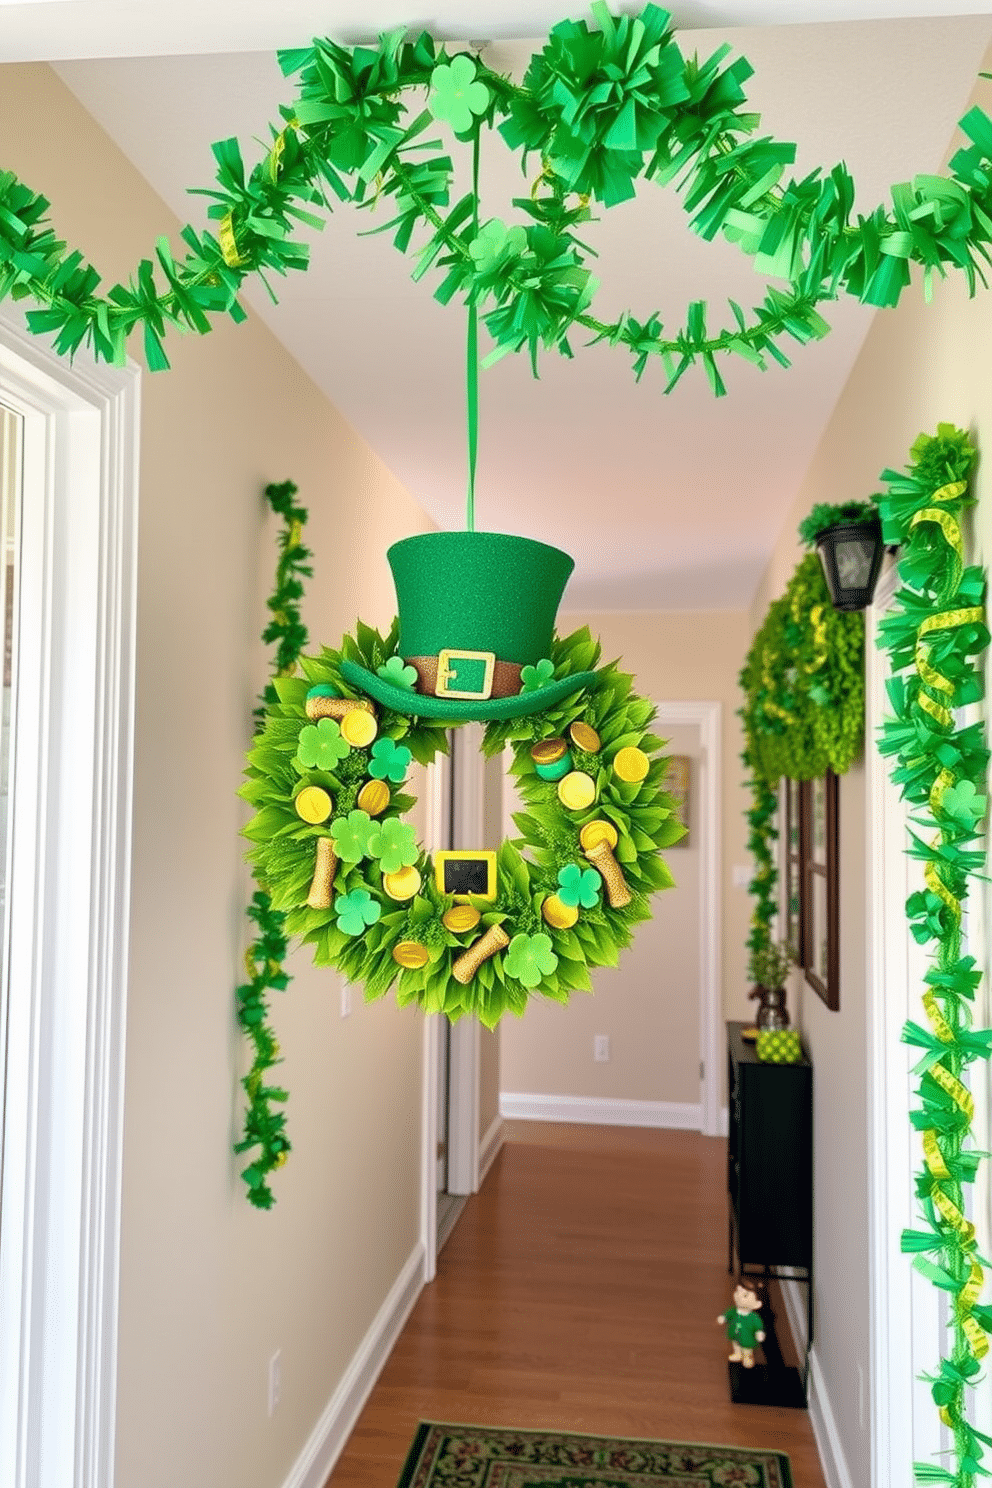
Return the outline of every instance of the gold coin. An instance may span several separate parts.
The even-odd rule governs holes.
[[[543,740],[531,747],[530,754],[536,764],[548,764],[555,763],[563,757],[567,748],[566,741],[560,737],[548,740]]]
[[[558,783],[558,793],[561,803],[569,810],[584,810],[594,803],[596,792],[595,783],[589,775],[580,771],[572,771]]]
[[[547,923],[554,928],[561,929],[569,929],[577,923],[579,916],[578,908],[565,905],[557,895],[552,895],[544,900],[542,906],[542,916]]]
[[[586,752],[593,753],[599,751],[601,744],[600,736],[591,726],[581,721],[575,721],[570,725],[569,732],[571,738],[576,747]]]
[[[383,888],[386,894],[395,901],[402,901],[411,899],[419,892],[422,882],[421,874],[417,868],[411,865],[403,868],[396,872],[383,875]]]
[[[365,747],[375,739],[378,731],[377,721],[370,713],[356,707],[345,714],[340,723],[341,733],[348,743],[355,747]]]
[[[307,786],[302,789],[296,797],[294,803],[296,812],[305,822],[314,825],[324,822],[331,814],[333,807],[332,797],[326,790],[317,786]]]
[[[367,782],[358,793],[357,802],[358,808],[368,813],[372,817],[378,816],[389,804],[391,798],[389,787],[384,781],[374,779]]]
[[[472,930],[480,922],[481,916],[479,911],[472,905],[455,905],[443,915],[442,922],[447,929],[453,933],[460,934]]]
[[[417,969],[426,965],[429,960],[429,954],[426,948],[418,942],[412,941],[402,941],[395,946],[392,953],[394,960],[402,967],[406,969]]]
[[[619,835],[614,825],[608,821],[600,819],[587,823],[581,830],[579,835],[581,847],[586,853],[604,841],[609,844],[611,851],[617,846]]]
[[[627,747],[620,750],[615,757],[613,763],[614,772],[620,780],[629,783],[638,783],[646,777],[650,764],[649,758],[643,751],[636,747]]]

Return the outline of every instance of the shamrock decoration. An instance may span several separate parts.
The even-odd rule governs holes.
[[[306,726],[300,731],[297,751],[300,762],[305,768],[317,768],[329,772],[333,771],[336,765],[350,753],[350,746],[342,736],[337,722],[329,718],[322,718],[317,723]]]
[[[367,889],[359,888],[335,899],[335,912],[337,916],[338,928],[345,934],[351,936],[361,936],[365,930],[379,920],[382,910],[381,904],[375,900]]]
[[[398,872],[401,868],[414,864],[419,856],[414,826],[392,816],[374,828],[367,841],[367,854],[378,859],[382,872],[387,874]]]
[[[520,933],[512,938],[504,960],[504,971],[529,989],[538,986],[544,976],[550,976],[557,968],[558,958],[552,949],[552,942],[548,935],[541,933],[531,935]]]
[[[369,768],[370,775],[381,780],[388,780],[398,784],[402,782],[412,761],[411,751],[406,747],[398,744],[387,735],[377,739],[372,747]]]
[[[431,85],[427,103],[428,110],[435,119],[449,124],[456,135],[466,135],[472,132],[476,117],[484,114],[490,103],[489,87],[476,79],[476,64],[471,58],[462,54],[453,58],[450,64],[442,63],[435,67],[431,76]]]
[[[481,273],[489,273],[496,269],[504,260],[518,257],[525,252],[527,245],[526,234],[523,228],[517,227],[510,228],[501,219],[495,218],[484,224],[469,245],[469,250],[477,270]]]
[[[384,664],[376,667],[377,675],[392,685],[408,691],[414,691],[418,675],[415,668],[405,663],[402,657],[398,655],[393,655]]]
[[[963,780],[955,785],[947,787],[940,796],[939,807],[942,812],[965,829],[971,829],[977,820],[984,816],[987,805],[987,798],[979,794],[974,783],[968,780]]]
[[[563,904],[570,907],[592,909],[598,904],[601,889],[600,874],[594,869],[582,869],[577,863],[571,863],[558,872],[558,896]]]
[[[523,666],[521,673],[521,693],[536,692],[549,683],[554,675],[554,662],[544,657],[534,665]]]
[[[345,863],[357,863],[363,858],[371,855],[370,840],[377,830],[367,812],[356,809],[349,812],[347,818],[338,818],[332,823],[331,832],[338,858]]]

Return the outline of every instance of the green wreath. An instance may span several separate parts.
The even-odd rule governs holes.
[[[446,892],[438,880],[438,864],[416,842],[413,827],[402,819],[416,801],[404,784],[410,763],[428,764],[447,749],[447,721],[399,712],[373,701],[345,679],[349,662],[402,686],[404,662],[397,652],[398,624],[384,637],[361,623],[339,648],[300,658],[300,675],[279,677],[249,757],[242,794],[256,810],[245,831],[257,877],[284,918],[287,933],[312,946],[316,965],[335,967],[373,1001],[395,984],[397,1001],[456,1018],[469,1012],[491,1028],[507,1010],[520,1015],[533,995],[565,1003],[573,992],[591,990],[590,967],[615,965],[636,924],[650,917],[648,895],[674,883],[659,851],[684,835],[664,786],[663,741],[649,731],[655,708],[632,691],[632,679],[612,663],[599,667],[600,648],[586,628],[554,641],[538,683],[592,671],[594,684],[526,717],[491,719],[481,745],[486,756],[510,747],[524,811],[514,817],[521,838],[504,841],[495,855],[495,884],[484,894]]]

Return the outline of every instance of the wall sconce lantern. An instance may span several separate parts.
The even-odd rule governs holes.
[[[880,517],[876,514],[865,519],[838,523],[817,535],[816,543],[834,608],[840,611],[862,610],[871,604],[881,566],[884,550]]]

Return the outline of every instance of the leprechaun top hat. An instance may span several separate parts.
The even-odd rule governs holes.
[[[340,665],[343,680],[397,712],[460,722],[512,718],[544,710],[583,688],[596,686],[595,672],[580,672],[528,687],[520,672],[549,656],[558,605],[575,562],[557,548],[520,536],[474,531],[424,533],[395,543],[387,553],[396,588],[399,618],[399,656],[417,675],[410,688],[347,660]]]

